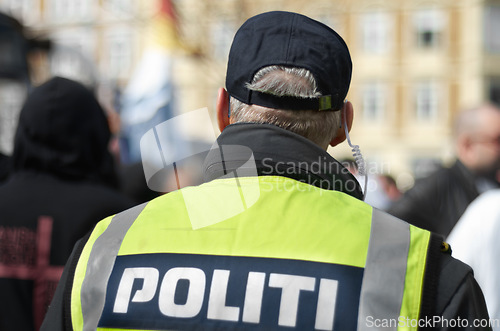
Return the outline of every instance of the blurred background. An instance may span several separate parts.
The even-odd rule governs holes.
[[[139,139],[147,130],[173,116],[206,107],[213,116],[217,88],[224,85],[225,67],[231,40],[237,28],[250,16],[269,10],[287,10],[302,13],[325,23],[337,31],[346,41],[350,49],[354,66],[352,82],[348,97],[355,109],[355,119],[351,139],[360,146],[369,166],[369,172],[393,175],[401,191],[411,187],[415,179],[427,175],[439,164],[452,161],[454,153],[451,141],[453,118],[463,109],[488,100],[500,104],[500,1],[495,0],[161,0],[0,0],[0,85],[0,152],[9,156],[12,150],[12,139],[21,105],[28,91],[54,74],[78,80],[95,90],[109,115],[111,128],[117,138],[121,162],[131,163],[140,161]],[[181,129],[195,141],[205,144],[212,143],[201,123],[194,122]],[[350,148],[345,144],[328,151],[338,159],[350,156]]]

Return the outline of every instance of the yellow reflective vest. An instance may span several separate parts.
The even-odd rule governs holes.
[[[326,190],[280,176],[217,179],[205,184],[176,191],[101,221],[95,228],[83,250],[76,268],[71,295],[71,317],[74,330],[164,330],[187,329],[217,330],[224,329],[267,329],[294,328],[302,330],[363,330],[381,326],[396,330],[415,330],[420,312],[424,277],[430,233],[401,221],[341,192]]]

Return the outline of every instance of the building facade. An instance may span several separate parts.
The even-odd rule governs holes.
[[[223,86],[228,50],[235,31],[248,17],[269,10],[286,10],[299,12],[324,22],[344,37],[351,51],[354,66],[352,83],[348,98],[355,108],[355,123],[350,136],[354,143],[359,144],[372,172],[392,174],[403,188],[410,186],[414,177],[426,174],[436,162],[448,162],[453,158],[452,127],[454,116],[461,110],[491,99],[500,104],[500,0],[311,0],[306,2],[299,0],[172,0],[176,13],[175,25],[180,43],[179,49],[170,49],[174,62],[172,75],[176,90],[176,112],[181,113],[205,107],[213,112],[218,87]],[[60,51],[51,58],[49,71],[101,82],[110,82],[120,89],[125,87],[146,46],[147,29],[156,13],[156,0],[0,0],[0,9],[16,16],[35,34],[46,35],[57,43]],[[347,145],[329,151],[338,158],[348,157],[350,150]]]

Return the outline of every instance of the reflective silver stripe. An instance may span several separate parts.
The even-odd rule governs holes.
[[[372,222],[368,253],[361,290],[358,320],[358,330],[374,330],[368,327],[367,321],[384,320],[393,320],[397,322],[399,317],[403,298],[408,254],[410,243],[410,229],[408,224],[374,208],[372,215]],[[397,330],[396,325],[386,330]]]
[[[119,214],[114,217],[107,228],[97,239],[94,244],[90,253],[85,276],[82,284],[81,293],[81,304],[83,319],[83,331],[95,331],[97,327],[105,302],[105,295],[108,281],[117,255],[124,237],[128,230],[147,204],[148,203],[144,203]]]

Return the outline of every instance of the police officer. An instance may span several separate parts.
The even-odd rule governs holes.
[[[453,258],[439,237],[372,208],[362,201],[362,192],[355,178],[325,151],[328,145],[334,146],[344,141],[353,121],[353,105],[345,100],[350,83],[352,67],[349,51],[343,39],[326,25],[299,14],[287,12],[267,12],[251,18],[237,31],[230,51],[225,89],[220,88],[217,103],[218,123],[222,133],[205,161],[205,184],[175,191],[102,221],[75,249],[41,330],[82,330],[109,329],[146,330],[189,329],[278,329],[323,330],[406,329],[424,327],[479,329],[472,321],[488,319],[483,297],[470,268]]]

